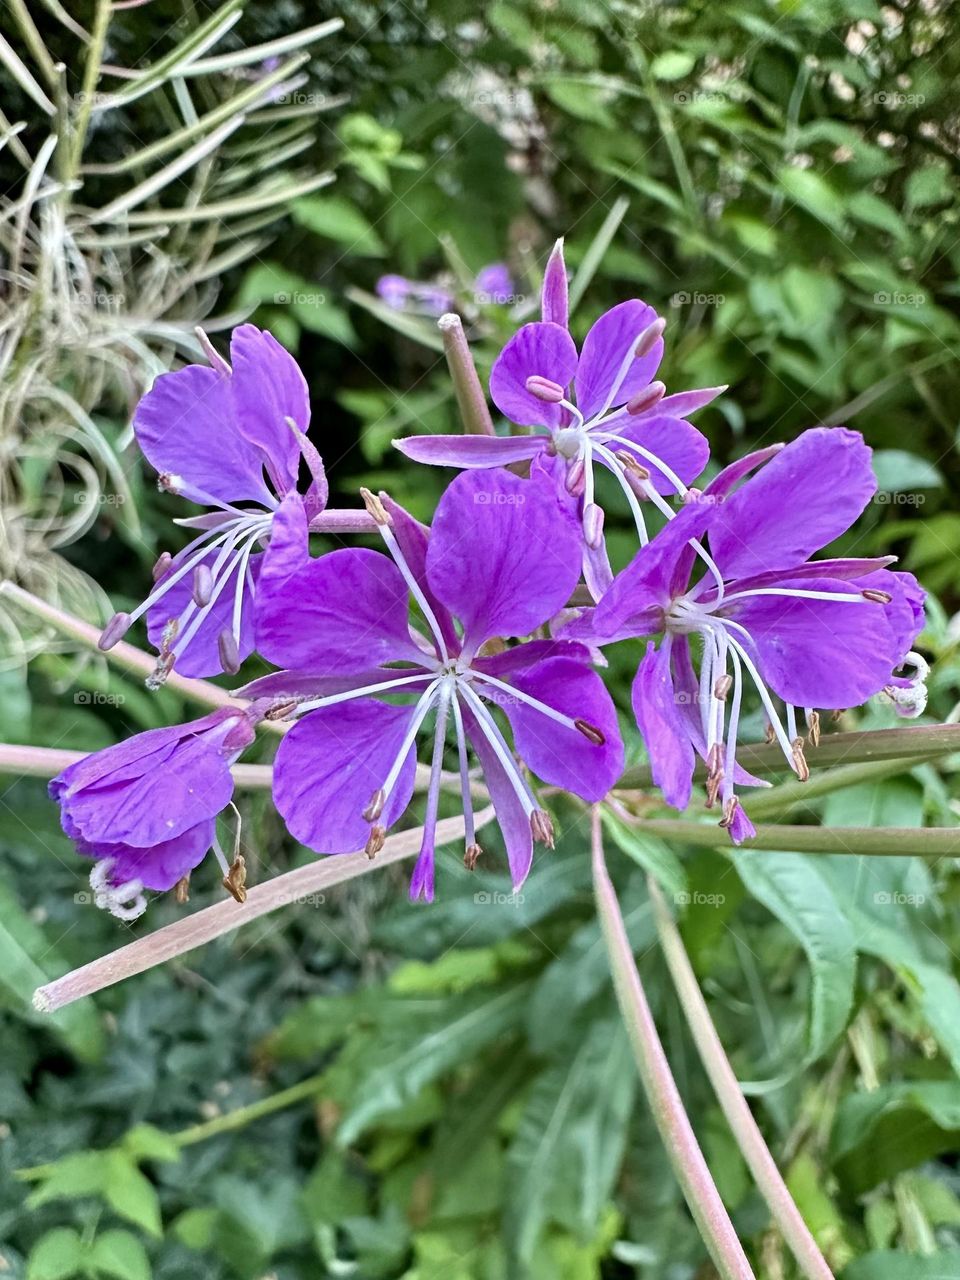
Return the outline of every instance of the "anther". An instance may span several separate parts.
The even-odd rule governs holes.
[[[163,578],[170,568],[172,564],[173,558],[169,551],[164,551],[160,555],[154,565],[152,571],[153,582],[156,582]]]
[[[390,524],[390,518],[380,498],[372,493],[368,488],[360,487],[360,495],[368,512],[378,525],[385,526]]]
[[[587,545],[593,549],[599,548],[602,542],[603,534],[604,512],[595,502],[584,505],[582,520],[584,537]]]
[[[819,746],[821,734],[821,724],[819,712],[815,711],[811,711],[807,718],[808,732],[809,730],[808,738],[811,745],[815,748]]]
[[[179,879],[174,887],[174,892],[175,900],[178,905],[186,905],[189,901],[189,893],[190,877],[189,873]]]
[[[642,481],[649,480],[651,475],[650,470],[639,463],[635,456],[626,450],[621,450],[615,455],[627,472],[631,475]]]
[[[574,722],[576,729],[594,745],[601,746],[605,744],[606,740],[605,736],[599,728],[581,718],[577,718]]]
[[[549,403],[557,403],[564,398],[564,388],[552,380],[538,375],[532,375],[526,379],[525,386],[526,390],[540,400]]]
[[[174,655],[168,651],[162,653],[158,658],[154,669],[144,682],[146,686],[150,691],[155,691],[162,687],[174,666]]]
[[[666,327],[666,320],[658,316],[641,334],[634,349],[635,358],[642,358],[650,352],[661,337]]]
[[[182,477],[171,473],[160,473],[157,478],[157,487],[159,492],[179,493],[182,482]]]
[[[213,589],[213,579],[211,570],[208,564],[202,563],[195,568],[193,579],[193,588],[192,597],[195,604],[201,608],[207,605],[210,601]]]
[[[548,849],[553,849],[555,844],[555,836],[552,821],[549,814],[541,809],[534,809],[530,816],[530,822],[531,830],[534,840],[545,845]]]
[[[875,603],[884,604],[888,604],[892,602],[892,595],[884,591],[870,588],[862,590],[861,594],[864,599]]]
[[[802,737],[796,737],[792,743],[792,755],[794,765],[799,781],[804,782],[808,781],[810,774],[809,766],[806,761],[803,749],[803,741]]]
[[[733,825],[737,813],[740,808],[740,802],[736,796],[731,796],[724,802],[723,811],[723,816],[718,824],[721,828],[726,829]]]
[[[241,661],[236,640],[231,630],[223,629],[218,636],[218,652],[222,669],[229,674],[234,674],[240,669]]]
[[[479,844],[474,843],[466,847],[464,855],[464,866],[469,871],[475,871],[479,859],[483,851]]]
[[[726,673],[718,678],[714,686],[714,696],[719,700],[725,702],[733,685],[733,677],[728,673]]]
[[[129,613],[117,611],[104,628],[98,640],[98,646],[100,650],[107,651],[115,646],[131,626],[131,619]]]
[[[221,882],[237,903],[244,903],[247,897],[245,860],[242,855],[237,854],[227,873]]]
[[[386,834],[386,828],[378,823],[372,826],[364,851],[367,857],[372,860],[383,847],[385,842]]]
[[[299,705],[300,700],[296,698],[291,698],[282,701],[276,702],[264,712],[264,719],[270,721],[281,721],[290,717],[295,711]]]
[[[581,496],[585,490],[586,470],[585,458],[581,454],[571,461],[567,469],[565,481],[565,487],[572,496]]]
[[[764,727],[764,742],[771,745],[776,739],[776,734],[772,724],[768,721],[766,721]]]
[[[368,805],[362,812],[362,816],[366,822],[374,823],[382,814],[387,798],[385,790],[381,787],[373,795]]]
[[[636,415],[643,413],[654,407],[664,396],[666,389],[665,384],[660,381],[653,381],[646,387],[633,396],[626,404],[626,409],[629,414]]]

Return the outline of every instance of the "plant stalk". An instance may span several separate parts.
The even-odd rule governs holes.
[[[468,434],[493,436],[495,432],[493,422],[460,317],[454,313],[446,313],[437,320],[464,430]]]
[[[772,852],[783,851],[819,854],[842,854],[901,857],[905,856],[928,857],[960,856],[960,828],[826,827],[807,825],[758,825],[756,837],[742,841],[742,847]],[[716,824],[663,818],[659,819],[635,819],[635,828],[669,841],[701,848],[730,848],[728,833]]]

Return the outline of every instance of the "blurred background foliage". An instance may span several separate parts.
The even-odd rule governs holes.
[[[483,370],[518,322],[535,315],[540,272],[555,236],[567,235],[579,336],[607,305],[639,295],[668,317],[665,379],[671,388],[729,382],[731,390],[702,416],[717,463],[817,422],[853,424],[875,448],[880,492],[846,549],[899,555],[932,589],[924,652],[935,661],[928,721],[957,715],[958,327],[960,60],[956,5],[829,0],[633,3],[576,0],[319,5],[251,0],[213,52],[233,53],[342,16],[245,131],[213,151],[202,199],[236,198],[268,181],[280,197],[246,225],[214,220],[224,259],[198,289],[199,232],[154,238],[114,264],[127,283],[118,317],[103,285],[79,303],[67,359],[50,297],[32,342],[99,432],[63,433],[63,416],[29,396],[4,400],[5,571],[96,618],[140,598],[176,504],[154,492],[128,439],[129,410],[155,370],[190,354],[196,322],[216,333],[250,313],[297,352],[312,386],[313,430],[340,503],[380,483],[426,518],[447,476],[400,466],[389,441],[399,433],[452,429],[453,404],[432,320],[383,306],[375,281],[391,271],[455,292]],[[121,944],[128,930],[90,908],[83,872],[38,781],[8,779],[0,801],[0,990],[2,994],[0,1271],[14,1278],[431,1280],[703,1280],[712,1274],[637,1090],[592,909],[584,815],[561,810],[562,839],[513,899],[495,849],[473,877],[446,851],[434,907],[409,906],[402,872],[384,871],[268,920],[50,1020],[28,1010],[36,982]],[[722,1038],[796,1198],[834,1270],[846,1280],[942,1280],[960,1275],[960,1012],[955,862],[676,851],[610,823],[610,863],[666,1046],[715,1176],[760,1278],[789,1280],[795,1273],[704,1080],[657,947],[644,871],[664,885]],[[88,749],[193,712],[96,663],[63,653],[8,615],[0,715],[6,740]],[[800,805],[790,819],[844,825],[957,825],[956,772],[950,761]],[[93,116],[86,139],[80,213],[119,198],[109,167],[183,126],[183,79],[175,77],[108,117]],[[158,0],[113,15],[107,63],[153,65],[223,11],[187,0]],[[5,62],[3,116],[28,126],[0,152],[0,180],[11,201],[51,126]],[[262,798],[244,798],[244,849],[257,879],[303,861]],[[85,395],[106,311],[114,336],[148,315],[144,285],[160,260],[171,289],[151,297],[146,338]],[[28,9],[71,94],[79,92],[83,42],[52,0]],[[277,69],[266,51],[255,63],[215,68],[192,97],[208,110]],[[475,293],[478,270],[507,262],[516,293],[497,303]],[[33,76],[38,62],[12,3],[2,33]],[[11,325],[23,284],[4,251],[0,312]],[[199,197],[176,179],[148,207],[175,212]],[[889,707],[845,714],[844,728],[893,724]],[[629,655],[612,654],[615,692],[626,709]],[[158,900],[136,932],[156,928],[183,910]],[[78,2],[67,15],[90,32],[97,12]],[[208,901],[216,877],[199,873],[193,899]],[[66,531],[49,514],[84,512]],[[335,185],[301,189],[329,169]],[[133,164],[129,182],[157,171]]]

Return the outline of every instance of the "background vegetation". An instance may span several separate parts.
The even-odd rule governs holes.
[[[213,52],[240,50],[340,16],[344,27],[302,47],[303,64],[191,173],[150,197],[152,241],[92,250],[94,287],[74,303],[69,335],[38,236],[3,243],[0,308],[7,344],[3,404],[4,572],[95,620],[141,596],[175,505],[152,490],[126,432],[131,406],[155,371],[191,354],[194,323],[222,330],[250,311],[297,352],[312,386],[315,439],[340,500],[379,483],[427,517],[444,477],[400,465],[388,442],[405,431],[451,429],[453,404],[430,320],[379,306],[373,285],[388,270],[455,288],[482,366],[535,305],[540,269],[560,233],[577,276],[577,331],[622,297],[641,296],[667,315],[667,385],[732,384],[702,418],[718,462],[817,422],[853,424],[874,447],[881,492],[846,549],[900,555],[932,591],[923,651],[934,661],[928,722],[955,716],[958,678],[958,336],[960,55],[955,4],[826,0],[647,3],[553,0],[326,5],[250,2]],[[637,1088],[593,911],[583,814],[561,811],[562,838],[514,900],[495,851],[472,877],[446,851],[434,907],[409,906],[402,872],[385,871],[265,921],[50,1020],[30,1013],[35,983],[125,942],[127,930],[88,906],[84,873],[38,780],[6,778],[0,798],[0,1116],[0,1273],[16,1277],[425,1280],[684,1280],[712,1275]],[[794,1195],[835,1271],[847,1280],[939,1280],[960,1275],[960,999],[956,861],[677,850],[612,826],[610,864],[665,1044],[717,1181],[759,1277],[788,1280],[794,1273],[703,1077],[657,947],[644,870],[664,885],[726,1048]],[[4,614],[1,718],[6,741],[89,749],[192,712],[93,661],[54,647],[12,611]],[[115,168],[184,125],[184,78],[176,76],[86,122],[79,190],[69,195],[80,224],[158,168],[149,160]],[[957,825],[956,768],[951,760],[797,805],[790,820],[847,825]],[[113,15],[104,54],[109,65],[154,64],[225,12],[185,0],[159,0]],[[48,117],[3,58],[3,116],[28,124],[0,153],[5,200],[22,198],[27,166],[67,116]],[[244,799],[244,847],[256,879],[304,860],[264,801]],[[82,94],[82,40],[52,1],[29,6],[51,63],[64,62],[68,95]],[[270,55],[187,79],[196,110],[210,110],[276,70]],[[160,235],[170,211],[264,191],[275,198]],[[494,260],[509,263],[517,294],[505,305],[475,295],[475,273]],[[44,75],[14,3],[3,32],[32,77]],[[894,724],[889,707],[844,714],[846,728]],[[135,932],[156,928],[183,909],[158,900]],[[626,709],[629,655],[613,655],[618,696]],[[67,16],[94,32],[98,13],[80,3]],[[217,877],[198,874],[193,902],[208,901]]]

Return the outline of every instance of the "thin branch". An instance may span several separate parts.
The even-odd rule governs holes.
[[[781,851],[821,854],[842,854],[901,857],[905,856],[928,857],[960,856],[960,828],[830,827],[807,825],[758,825],[756,837],[742,841],[742,847],[772,852]],[[730,848],[729,834],[716,824],[664,818],[634,820],[635,828],[669,841],[701,848]]]

